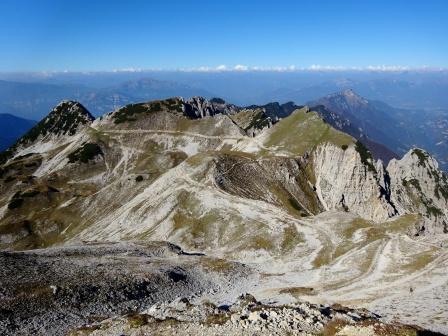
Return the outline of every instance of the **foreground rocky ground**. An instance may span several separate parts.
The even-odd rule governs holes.
[[[193,299],[197,296],[204,296],[219,300],[219,295],[237,296],[236,288],[243,288],[255,280],[248,267],[238,264],[210,258],[204,256],[187,254],[173,244],[158,242],[144,243],[92,244],[84,246],[57,248],[24,252],[0,252],[0,335],[61,335],[78,326],[120,315],[137,313],[158,302],[183,297]]]
[[[180,299],[170,302],[159,303],[153,306],[139,314],[133,314],[106,320],[99,323],[88,325],[73,331],[70,335],[217,335],[335,335],[356,336],[395,335],[399,336],[414,335],[442,335],[416,327],[397,324],[387,324],[379,321],[379,316],[362,309],[355,310],[336,305],[331,307],[304,303],[299,303],[279,306],[259,303],[250,293],[239,297],[235,304],[229,306],[217,307],[209,302],[198,305],[193,305],[186,299]]]
[[[147,242],[123,243],[92,243],[81,246],[71,246],[21,252],[0,251],[0,335],[242,335],[441,335],[418,328],[395,323],[387,324],[380,321],[380,317],[364,309],[354,310],[337,305],[329,306],[299,302],[281,306],[273,302],[259,302],[250,294],[240,295],[255,287],[259,280],[257,271],[242,264],[182,251],[178,246],[164,242]]]

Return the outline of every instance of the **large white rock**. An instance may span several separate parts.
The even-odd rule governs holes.
[[[422,149],[415,148],[406,153],[401,160],[392,159],[387,168],[390,176],[391,192],[392,201],[399,211],[403,213],[422,213],[424,220],[424,227],[420,228],[426,232],[436,233],[448,231],[448,183],[446,175],[440,170],[437,161]]]
[[[383,221],[397,213],[385,196],[385,188],[384,173],[381,162],[376,163],[377,171],[369,170],[368,166],[362,163],[360,155],[353,146],[349,146],[346,150],[332,144],[327,143],[318,147],[313,154],[313,163],[316,182],[316,191],[323,205],[326,210],[342,209],[353,212],[365,218],[373,220],[377,222]]]

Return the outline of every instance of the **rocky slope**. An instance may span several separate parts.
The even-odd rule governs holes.
[[[411,150],[400,160],[392,160],[388,165],[387,170],[390,175],[392,200],[400,212],[411,211],[424,214],[425,225],[420,227],[421,232],[438,230],[448,234],[448,191],[447,176],[439,170],[437,161],[422,149],[415,148]]]
[[[96,335],[124,334],[129,335],[153,334],[162,335],[257,335],[296,335],[357,336],[361,335],[380,336],[384,335],[393,336],[424,335],[437,336],[441,334],[413,326],[383,323],[379,320],[379,316],[364,310],[356,310],[338,305],[331,306],[313,305],[305,303],[298,303],[287,305],[276,305],[259,303],[253,296],[247,294],[239,297],[235,304],[230,306],[218,307],[212,304],[193,305],[185,298],[178,300],[156,304],[140,314],[129,315],[111,319],[98,323],[90,324],[71,333],[73,335],[83,335],[87,334]]]
[[[226,295],[235,296],[260,280],[255,270],[242,264],[182,251],[177,245],[161,242],[125,242],[104,244],[98,243],[23,252],[0,252],[2,265],[0,269],[2,290],[0,329],[4,335],[113,335],[117,334],[134,335],[150,334],[165,335],[187,334],[206,335],[319,335],[358,335],[366,332],[370,335],[419,335],[421,331],[428,335],[439,335],[419,328],[395,323],[389,324],[380,321],[380,316],[363,309],[352,309],[338,305],[329,306],[299,302],[286,305],[259,302],[250,294],[241,295],[231,304],[214,304],[210,302]]]
[[[377,162],[377,167],[370,156],[364,163],[361,156],[366,149],[358,142],[355,147],[351,146],[345,149],[328,144],[319,147],[313,155],[314,161],[314,169],[316,181],[316,191],[322,204],[326,210],[330,210],[338,209],[344,211],[352,211],[364,218],[372,219],[373,221],[380,222],[385,220],[398,214],[393,204],[388,200],[389,192],[385,187],[386,183],[381,162]],[[407,212],[403,208],[403,214]]]
[[[163,242],[136,242],[132,243],[92,244],[23,252],[0,252],[1,268],[0,332],[4,335],[62,335],[73,329],[73,326],[88,324],[111,317],[129,314],[136,314],[161,301],[171,301],[178,297],[187,297],[193,300],[195,295],[204,294],[212,298],[216,293],[236,295],[236,286],[243,288],[249,283],[255,281],[256,277],[250,269],[241,264],[211,259],[205,256],[186,253],[177,246]],[[214,265],[221,264],[222,270]]]
[[[38,151],[42,148],[45,150],[50,150],[54,142],[65,140],[69,141],[75,135],[83,128],[93,122],[94,118],[80,103],[71,101],[62,101],[43,119],[38,124],[33,127],[12,146],[0,155],[0,162],[3,163],[19,152],[23,154],[28,153],[23,149],[28,148],[29,152]]]
[[[412,150],[401,160],[393,161],[385,168],[381,161],[375,161],[366,148],[352,137],[335,129],[306,106],[277,121],[272,120],[264,107],[238,108],[219,99],[210,101],[197,97],[187,100],[175,98],[128,105],[95,120],[76,102],[63,102],[31,133],[38,135],[20,140],[9,152],[0,170],[0,247],[4,249],[32,249],[100,241],[105,242],[144,240],[167,241],[208,256],[250,265],[259,281],[247,285],[262,298],[281,302],[302,299],[319,303],[337,302],[374,308],[377,312],[388,311],[391,300],[413,286],[431,310],[419,311],[418,323],[444,330],[445,317],[438,307],[448,280],[445,270],[448,256],[446,252],[446,176],[438,169],[436,161],[422,150]],[[409,324],[408,311],[422,306],[416,294],[397,317]],[[214,302],[231,302],[236,297],[224,292],[213,297]],[[67,118],[75,120],[73,124],[66,124]],[[212,265],[221,265],[215,260]]]

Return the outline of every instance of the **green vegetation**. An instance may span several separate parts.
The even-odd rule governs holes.
[[[302,211],[303,209],[297,201],[297,200],[292,197],[290,197],[289,199],[288,197],[288,202],[295,210]]]
[[[404,270],[409,271],[417,271],[422,269],[426,266],[436,258],[435,251],[434,247],[433,249],[419,253],[413,256],[413,257],[410,262],[402,266]]]
[[[59,105],[47,116],[32,128],[8,149],[0,153],[0,165],[6,163],[13,155],[16,149],[21,145],[25,145],[35,141],[41,136],[45,136],[49,134],[60,134],[75,135],[79,125],[85,125],[90,121],[94,120],[93,116],[80,104],[76,103],[76,108],[74,112],[66,110],[75,104],[71,102],[64,102]],[[27,155],[33,155],[31,153]]]
[[[202,259],[202,265],[208,270],[210,270],[216,272],[227,273],[233,270],[234,266],[233,264],[225,259],[215,258],[209,257],[205,257],[203,258]]]
[[[383,224],[382,223],[384,230],[388,233],[405,233],[407,232],[414,227],[415,227],[416,222],[417,224],[421,219],[421,215],[413,214],[408,214],[397,217],[396,219],[388,221]]]
[[[136,182],[140,182],[144,180],[142,179],[144,179],[142,175],[138,175],[135,179]]]
[[[413,185],[415,189],[416,189],[420,192],[422,192],[420,184],[418,180],[416,179],[410,179],[408,182],[412,185]]]
[[[330,264],[339,257],[352,250],[358,247],[365,246],[375,242],[377,244],[387,237],[388,234],[396,233],[405,234],[412,230],[421,219],[421,215],[411,214],[400,216],[393,220],[389,220],[379,224],[361,218],[357,218],[349,221],[342,221],[332,228],[336,230],[337,235],[341,237],[342,241],[335,246],[328,241],[328,245],[324,248],[320,250],[318,255],[313,263],[316,268],[326,264]],[[362,233],[360,240],[354,241],[353,239],[356,232]],[[371,259],[367,258],[363,263],[367,268]],[[376,245],[372,245],[368,251],[374,253]]]
[[[316,294],[314,289],[310,287],[290,287],[286,288],[282,288],[279,292],[279,294],[289,294],[293,296],[294,298],[299,300],[301,296],[306,295],[314,295]]]
[[[103,155],[103,153],[99,145],[98,145],[94,143],[87,143],[75,151],[68,155],[69,163],[74,163],[78,161],[82,162],[83,163],[87,163],[91,160],[93,160],[96,156],[101,155]]]
[[[160,104],[153,104],[153,106],[149,107],[147,105],[143,104],[130,104],[118,110],[114,115],[114,123],[117,124],[130,121],[134,121],[138,120],[134,117],[137,114],[139,114],[152,111],[151,109],[152,107],[155,111],[159,109],[160,111]]]
[[[26,197],[30,198],[38,195],[41,192],[38,190],[34,189],[29,191],[28,191],[21,194],[21,197]]]
[[[448,200],[448,179],[446,175],[442,171],[441,176],[441,177],[436,172],[435,177],[436,184],[435,189],[435,195],[439,200],[441,195],[445,200]]]
[[[420,166],[424,167],[426,161],[429,156],[427,153],[418,148],[414,148],[416,149],[413,149],[412,154],[417,156],[419,161],[418,164]]]
[[[24,201],[24,199],[22,198],[15,198],[13,197],[9,203],[8,205],[8,209],[13,210],[21,207]]]
[[[262,109],[257,109],[253,110],[251,109],[247,109],[241,111],[236,114],[230,116],[231,119],[241,128],[245,131],[247,131],[250,129],[262,129],[270,125],[270,118],[266,116]]]
[[[194,195],[186,191],[182,191],[178,196],[178,207],[172,218],[173,230],[170,234],[180,238],[183,246],[193,249],[200,249],[204,250],[210,248],[217,249],[225,246],[228,253],[237,252],[244,250],[253,250],[255,251],[264,250],[272,255],[283,255],[287,253],[295,251],[296,246],[304,242],[304,237],[302,233],[298,232],[296,228],[293,224],[285,225],[282,230],[273,232],[268,225],[256,220],[250,219],[244,219],[236,213],[228,217],[223,215],[221,209],[211,209],[204,212],[199,199]],[[218,266],[227,269],[228,264]]]
[[[46,117],[42,120],[20,139],[18,143],[20,144],[24,144],[35,141],[40,136],[44,136],[50,133],[57,134],[63,134],[74,135],[77,129],[80,124],[85,124],[94,119],[86,109],[81,105],[77,103],[77,109],[74,111],[66,110],[72,106],[73,102],[64,102],[59,105]]]
[[[250,244],[246,247],[251,248],[256,250],[258,249],[262,249],[267,251],[271,251],[274,249],[274,245],[272,240],[268,237],[262,236],[263,235],[258,235],[254,237],[253,237],[249,243]]]
[[[164,104],[168,109],[169,110],[179,112],[183,112],[183,104],[181,100],[177,98],[170,98],[163,101],[160,103]]]
[[[364,165],[368,167],[368,170],[373,172],[376,173],[376,170],[373,164],[373,159],[371,154],[369,150],[358,140],[359,141],[356,141],[355,147],[356,151],[360,154],[361,160],[361,161]]]
[[[431,205],[424,204],[426,205],[427,214],[431,216],[431,215],[436,217],[438,216],[442,216],[443,214],[443,212],[438,208]]]
[[[138,116],[159,112],[163,110],[179,112],[183,112],[183,105],[181,100],[177,98],[170,98],[165,100],[155,101],[148,103],[130,104],[120,109],[114,113],[113,118],[115,124],[119,124],[125,122],[136,121]]]
[[[420,202],[425,206],[427,215],[431,216],[435,216],[435,217],[443,215],[443,212],[438,208],[433,205],[431,200],[428,200],[426,196],[424,195],[419,182],[417,179],[409,179],[411,180],[402,179],[402,185],[407,188],[409,188],[409,186],[413,186],[417,191],[418,196],[420,200],[420,201],[414,199],[414,202]],[[435,194],[438,199],[440,196],[438,192],[440,190],[444,193],[446,189],[442,187],[438,185],[436,185],[436,189]],[[443,188],[439,189],[439,187]]]
[[[345,151],[347,148],[348,150],[348,145],[344,144],[340,147]]]
[[[132,315],[128,315],[127,318],[130,328],[138,328],[148,324],[148,316],[144,314],[130,314]]]
[[[283,254],[293,252],[295,247],[299,244],[304,242],[305,240],[302,234],[298,232],[294,225],[289,225],[283,229],[283,239],[281,243],[281,253]]]
[[[7,162],[13,155],[15,146],[13,146],[8,149],[2,152],[0,152],[0,165],[1,165]]]
[[[308,108],[306,107],[294,112],[289,116],[281,120],[277,123],[268,131],[269,135],[264,144],[267,147],[276,147],[287,151],[292,155],[302,155],[309,152],[317,146],[324,143],[331,143],[339,147],[344,145],[348,146],[354,143],[354,139],[350,136],[333,128],[322,120],[316,112],[308,112]]]
[[[31,198],[36,196],[40,194],[40,191],[37,189],[31,189],[31,190],[23,192],[17,191],[13,196],[8,205],[8,209],[13,210],[21,207],[23,203],[25,198]]]
[[[211,99],[210,102],[212,103],[221,104],[225,104],[225,100],[224,100],[221,98],[220,98],[215,97]]]
[[[421,193],[422,192],[421,187],[418,180],[416,179],[409,179],[411,180],[402,179],[402,185],[405,187],[409,187],[407,186],[411,185],[417,190]]]

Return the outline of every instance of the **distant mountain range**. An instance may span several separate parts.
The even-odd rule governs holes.
[[[36,124],[37,121],[20,118],[10,114],[4,113],[0,113],[0,152],[6,149],[10,146],[20,137],[24,134]]]
[[[263,72],[239,73],[154,72],[125,72],[22,74],[0,74],[0,106],[0,113],[8,113],[27,119],[40,119],[55,105],[64,98],[80,101],[93,115],[98,116],[130,103],[180,96],[186,98],[194,96],[219,97],[235,102],[240,106],[264,106],[266,114],[273,120],[286,117],[298,106],[309,104],[336,128],[362,140],[377,157],[387,161],[406,152],[410,147],[419,146],[428,149],[438,160],[444,169],[448,169],[448,96],[444,93],[448,88],[448,72],[420,73],[367,74],[363,73],[267,73]],[[274,100],[281,103],[267,103]]]
[[[197,89],[196,95],[202,94],[198,90],[210,92],[215,96],[220,97],[239,105],[263,104],[273,101],[285,102],[292,101],[301,104],[329,94],[350,88],[362,96],[372,100],[379,100],[395,107],[410,109],[448,109],[448,71],[419,72],[415,71],[389,72],[345,71],[321,71],[271,72],[267,71],[241,72],[209,72],[169,71],[118,71],[114,72],[56,72],[24,73],[0,73],[0,80],[33,84],[40,84],[76,87],[81,93],[85,88],[92,90],[116,87],[126,82],[131,82],[149,78],[161,82],[174,82],[179,85]],[[64,99],[71,99],[69,95]]]
[[[323,117],[335,127],[361,140],[368,146],[375,156],[387,161],[394,157],[401,156],[413,147],[420,147],[425,148],[437,158],[442,167],[447,168],[448,160],[448,113],[441,112],[437,116],[424,110],[407,110],[392,107],[382,102],[367,100],[350,89],[325,96],[308,104],[321,113]]]
[[[61,100],[74,99],[82,102],[96,116],[112,111],[116,108],[131,103],[153,99],[167,98],[175,96],[189,97],[197,95],[212,97],[213,95],[208,91],[190,86],[170,81],[162,81],[146,78],[136,80],[128,81],[108,87],[94,88],[89,87],[82,84],[72,83],[54,83],[26,82],[28,83],[6,81],[0,80],[0,113],[8,113],[25,118],[35,119],[40,119],[54,106]]]

